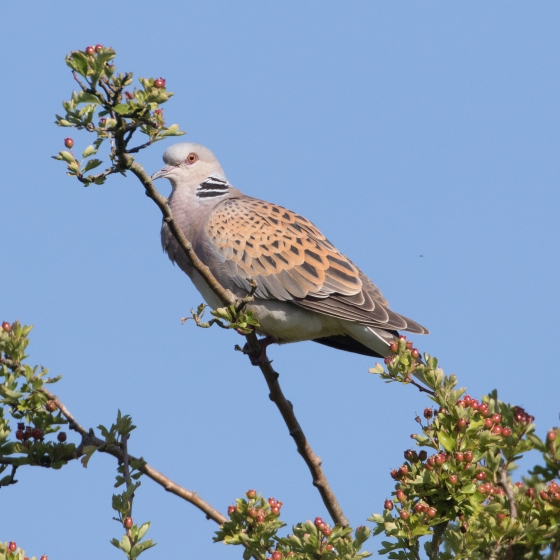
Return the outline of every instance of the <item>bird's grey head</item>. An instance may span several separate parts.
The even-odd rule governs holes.
[[[199,144],[183,142],[175,144],[167,148],[163,155],[163,159],[166,165],[152,176],[152,180],[160,178],[168,178],[174,189],[181,186],[193,187],[202,183],[210,177],[222,178],[225,183],[225,176],[220,164],[214,154],[207,148]]]

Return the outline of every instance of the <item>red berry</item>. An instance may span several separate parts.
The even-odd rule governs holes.
[[[9,332],[11,329],[11,324],[5,321],[3,322],[2,323],[2,330],[6,332]]]
[[[486,484],[482,484],[477,487],[477,490],[482,494],[488,493],[488,489]]]
[[[276,551],[272,554],[271,559],[274,560],[281,560],[282,558],[282,554],[280,551]]]
[[[483,481],[486,477],[486,473],[482,471],[478,471],[475,476],[477,480]]]
[[[523,487],[523,483],[519,481],[514,484],[517,488],[519,488]]]
[[[490,418],[486,418],[488,419],[485,419],[484,424],[485,428],[489,429],[493,427],[494,424]]]
[[[437,510],[435,508],[431,507],[426,512],[429,517],[433,517],[437,514]]]
[[[411,352],[411,356],[415,359],[417,359],[419,356],[420,355],[418,350],[415,348],[413,348]]]
[[[95,48],[92,46],[87,46],[85,50],[86,54],[91,55],[93,55],[95,52]]]
[[[389,364],[392,362],[393,358],[389,356],[388,356],[384,358],[384,363],[388,365]]]
[[[415,504],[414,508],[413,508],[415,513],[421,513],[423,510],[423,504],[422,504],[419,502]]]
[[[421,450],[418,455],[419,460],[421,461],[425,461],[427,457],[427,453],[425,450]]]
[[[259,515],[258,517],[257,515],[256,521],[259,523],[263,523],[265,521],[265,517],[263,515]]]
[[[473,400],[469,395],[465,395],[463,398],[464,402],[469,406],[472,404]]]
[[[471,462],[473,458],[473,454],[472,451],[465,451],[464,454],[464,461],[467,462]]]
[[[410,341],[409,340],[406,344],[406,348],[409,350],[413,349],[412,348],[412,342]]]
[[[277,507],[280,508],[283,506],[283,502],[279,501],[277,501],[276,504]]]
[[[555,482],[554,481],[549,484],[549,490],[551,493],[555,493],[558,491],[559,487],[559,485]]]
[[[95,47],[95,50],[98,54],[103,48],[103,46],[101,44],[97,44]]]
[[[400,335],[399,338],[401,340],[406,340],[406,336],[404,335]]]
[[[62,443],[66,441],[67,437],[66,433],[64,432],[60,432],[57,436],[58,441]]]
[[[74,146],[74,142],[72,138],[68,138],[64,139],[64,144],[66,148],[70,149]]]
[[[412,462],[417,462],[418,458],[418,454],[413,450],[407,449],[404,453],[404,458],[409,461]]]
[[[548,501],[549,497],[547,492],[544,490],[542,490],[539,494],[542,500],[547,501]]]
[[[270,506],[274,506],[276,503],[277,502],[275,498],[272,497],[268,499],[268,502]]]
[[[401,478],[406,476],[407,475],[408,475],[409,470],[407,465],[402,465],[398,470],[398,472]]]
[[[461,533],[466,534],[468,530],[468,524],[465,522],[464,524],[463,522],[460,528]]]
[[[57,405],[56,404],[53,400],[49,400],[45,405],[45,409],[49,412],[53,412],[57,409]]]
[[[505,519],[506,515],[505,513],[498,513],[496,516],[499,521],[503,521]]]
[[[43,433],[41,429],[35,428],[32,432],[32,437],[36,440],[38,440],[42,438],[43,437]]]
[[[450,483],[453,484],[457,484],[458,480],[458,477],[455,475],[450,475],[449,480]]]
[[[401,476],[397,470],[393,469],[390,474],[393,479],[395,480],[399,480],[401,477]]]
[[[166,80],[162,78],[157,78],[159,79],[154,80],[154,86],[157,88],[164,88],[166,84]]]
[[[493,414],[491,418],[493,423],[497,424],[501,422],[502,418],[500,414],[496,413],[494,414]]]
[[[396,493],[397,500],[400,502],[402,502],[406,500],[406,495],[403,491],[399,489]]]
[[[14,541],[10,541],[8,547],[11,552],[14,552],[17,548],[17,546],[15,542]]]
[[[246,496],[250,499],[251,499],[255,498],[257,494],[255,490],[251,489],[246,492]]]
[[[318,527],[325,524],[322,518],[318,517],[316,517],[314,521],[314,525]]]
[[[512,435],[512,431],[511,428],[507,427],[503,427],[502,430],[502,435],[505,437],[509,437]]]
[[[275,505],[271,507],[271,513],[275,515],[278,515],[280,512],[280,507],[279,507],[276,505]]]
[[[526,496],[530,498],[534,498],[534,493],[535,493],[533,488],[528,488],[525,493]]]
[[[331,535],[332,534],[332,530],[329,528],[325,526],[321,529],[321,530],[323,534],[327,537]]]
[[[456,452],[455,451],[454,456],[455,461],[459,463],[463,461],[464,459],[464,454],[461,452]]]
[[[48,560],[48,557],[46,555],[42,555],[40,559],[41,560]]]
[[[253,518],[256,518],[258,515],[258,513],[256,509],[254,508],[249,508],[248,511],[248,515]]]
[[[444,464],[446,462],[446,458],[447,459],[445,454],[440,453],[435,456],[435,461],[436,465],[440,466]]]
[[[328,551],[332,551],[334,547],[333,546],[332,544],[327,544],[326,548]]]
[[[384,509],[391,511],[392,510],[394,506],[393,507],[393,503],[391,500],[387,499],[384,503]]]
[[[461,429],[465,428],[467,425],[467,420],[463,418],[462,418],[458,420],[457,425],[458,428]]]
[[[547,441],[549,441],[551,442],[556,440],[557,434],[555,430],[552,430],[547,433]]]
[[[429,457],[427,462],[430,466],[434,466],[435,465],[436,455],[433,455]]]
[[[227,511],[230,516],[237,511],[237,506],[230,505],[232,506],[229,506]]]
[[[16,439],[20,440],[20,441],[24,439],[25,435],[25,433],[23,430],[19,429],[15,432]]]
[[[400,513],[401,520],[402,519],[406,521],[409,517],[409,512],[406,510],[401,510]]]
[[[498,425],[494,425],[494,426],[491,431],[492,431],[492,433],[500,435],[501,433],[502,435],[502,427]]]
[[[390,350],[392,353],[396,353],[398,349],[398,344],[395,342],[394,342],[390,344]]]
[[[433,416],[433,412],[431,408],[425,408],[424,411],[424,417],[427,419],[431,418]]]
[[[126,529],[130,529],[133,525],[133,519],[130,517],[126,517],[123,522],[123,525]]]

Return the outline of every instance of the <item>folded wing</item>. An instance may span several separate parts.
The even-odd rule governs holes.
[[[377,287],[346,257],[337,250],[311,222],[299,215],[282,207],[249,197],[227,199],[216,207],[210,216],[207,225],[207,233],[217,253],[225,259],[227,270],[236,284],[244,289],[250,290],[248,278],[255,277],[258,287],[255,296],[262,299],[275,299],[283,301],[291,301],[297,305],[324,314],[370,326],[404,330],[417,333],[428,333],[425,328],[413,321],[390,310],[387,302]]]

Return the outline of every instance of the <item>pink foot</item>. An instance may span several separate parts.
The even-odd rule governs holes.
[[[260,352],[253,353],[248,351],[247,345],[245,345],[244,352],[247,353],[253,366],[258,366],[269,362],[266,351],[269,345],[275,342],[273,338],[269,336],[258,340],[260,348]]]

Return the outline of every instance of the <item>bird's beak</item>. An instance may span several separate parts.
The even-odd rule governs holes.
[[[165,178],[172,170],[176,168],[176,166],[171,165],[167,165],[155,173],[151,176],[151,179],[154,180],[161,178]]]

